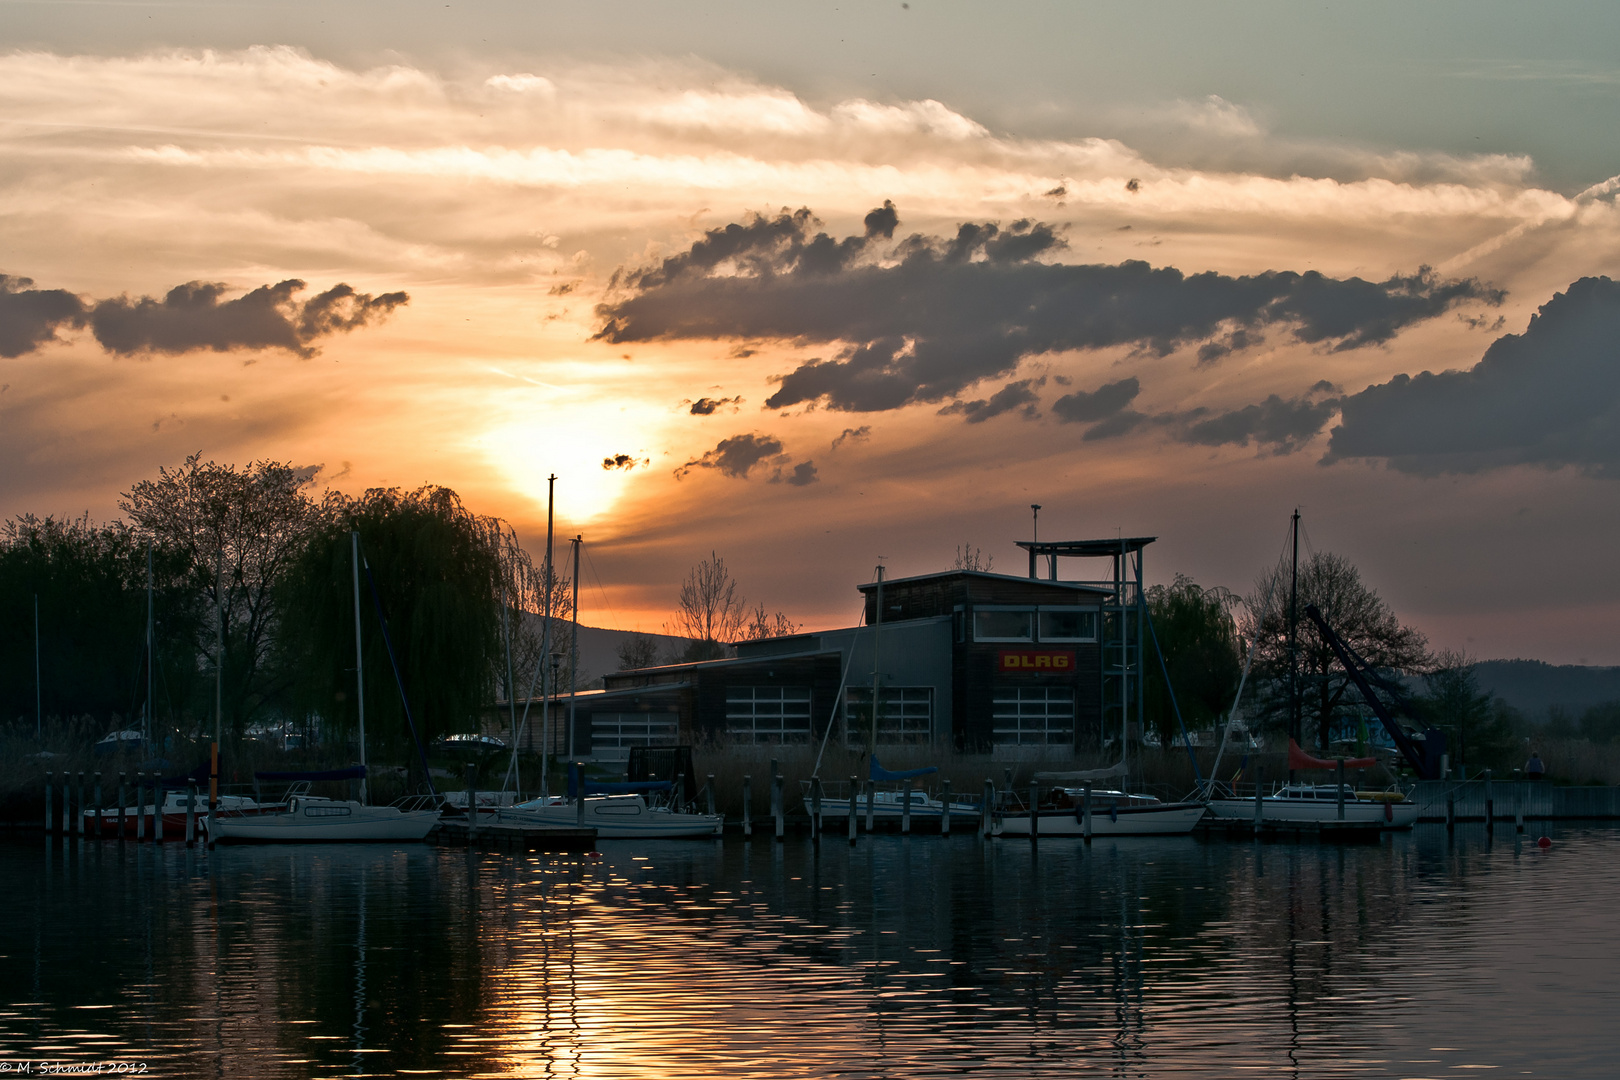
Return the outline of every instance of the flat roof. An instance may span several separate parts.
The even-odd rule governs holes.
[[[884,580],[883,585],[890,586],[950,577],[968,577],[1000,582],[1015,583],[1026,586],[1033,582],[1039,585],[1078,591],[1112,594],[1112,589],[1086,583],[1043,579],[1033,579],[1025,575],[1000,574],[991,572],[953,569],[934,573]],[[876,581],[857,585],[858,590],[864,593],[877,588]]]
[[[1125,552],[1136,552],[1155,541],[1158,537],[1135,537],[1129,538],[1053,541],[1015,541],[1016,545],[1035,555],[1085,557],[1102,557],[1115,556]]]

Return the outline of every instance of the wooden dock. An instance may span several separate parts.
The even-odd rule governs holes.
[[[467,846],[500,850],[522,850],[548,853],[585,852],[596,850],[597,829],[568,826],[542,826],[480,820],[475,829],[471,828],[465,818],[442,820],[429,837],[432,842],[448,846]]]

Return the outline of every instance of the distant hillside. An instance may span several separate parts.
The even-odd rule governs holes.
[[[1473,665],[1480,689],[1492,692],[1534,721],[1545,720],[1549,707],[1560,706],[1577,714],[1589,706],[1602,702],[1620,700],[1620,667],[1592,667],[1572,665],[1553,665],[1540,661],[1516,659],[1482,661]]]

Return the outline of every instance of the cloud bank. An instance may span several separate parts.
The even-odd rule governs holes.
[[[344,333],[380,321],[410,298],[404,291],[372,296],[341,283],[301,303],[294,296],[307,286],[296,278],[260,287],[234,299],[224,300],[228,285],[195,281],[172,288],[162,299],[122,297],[89,301],[64,290],[34,290],[32,280],[0,274],[0,356],[14,358],[59,340],[58,331],[88,325],[101,347],[117,355],[178,354],[199,351],[278,349],[306,358],[317,354],[312,342],[335,333]]]
[[[1280,270],[1245,276],[1185,272],[1133,260],[1114,265],[1079,265],[1045,261],[1067,247],[1055,228],[1032,220],[961,224],[952,238],[916,234],[887,246],[899,220],[892,205],[868,214],[865,234],[834,240],[805,208],[709,230],[687,250],[651,266],[615,275],[620,294],[599,306],[599,339],[614,343],[696,339],[769,339],[843,345],[834,359],[810,359],[781,377],[768,408],[814,403],[849,412],[874,412],[956,397],[980,381],[1011,374],[1026,357],[1061,351],[1128,347],[1164,355],[1186,345],[1205,343],[1204,363],[1255,342],[1262,330],[1277,330],[1300,342],[1338,351],[1386,343],[1402,330],[1464,303],[1500,304],[1503,294],[1472,279],[1444,279],[1426,268],[1378,282]],[[970,420],[993,406],[961,409]]]

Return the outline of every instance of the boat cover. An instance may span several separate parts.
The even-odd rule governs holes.
[[[1041,782],[1087,782],[1127,775],[1127,766],[1123,760],[1111,766],[1099,769],[1059,772],[1035,772],[1034,779]]]
[[[1291,737],[1289,742],[1288,763],[1289,770],[1308,770],[1315,769],[1334,770],[1338,767],[1339,759],[1323,759],[1312,756],[1303,751]],[[1343,763],[1346,769],[1360,769],[1371,768],[1377,763],[1375,758],[1344,759]]]
[[[674,787],[671,781],[601,782],[583,779],[584,795],[647,794],[668,791]],[[568,798],[573,799],[578,797],[581,780],[577,766],[570,766],[568,776]]]
[[[938,773],[938,766],[933,766],[910,770],[892,771],[883,768],[874,754],[870,760],[869,779],[875,782],[896,781]]]
[[[366,766],[353,766],[348,768],[320,771],[296,772],[254,772],[255,780],[276,782],[331,781],[359,779],[364,778],[367,774]]]

